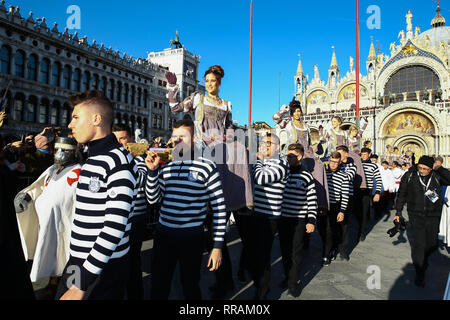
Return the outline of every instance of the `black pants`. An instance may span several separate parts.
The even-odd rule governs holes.
[[[204,238],[203,227],[199,228],[190,228],[190,230],[178,230],[173,228],[169,228],[161,225],[157,225],[155,235],[153,249],[151,283],[151,300],[167,300],[169,296],[173,275],[177,264],[179,261],[180,268],[182,289],[185,299],[190,300],[201,300],[201,291],[199,287],[201,266],[204,244]]]
[[[339,223],[337,221],[337,216],[340,211],[340,204],[330,204],[330,210],[325,214],[319,215],[317,225],[319,233],[322,239],[323,246],[322,255],[323,257],[330,258],[330,253],[332,249],[337,249],[340,243],[342,243],[342,230],[340,224],[343,222]]]
[[[252,261],[252,276],[256,289],[256,298],[261,300],[266,298],[266,296],[269,290],[271,266],[271,252],[275,234],[277,233],[277,218],[271,218],[262,214],[255,214],[252,219],[252,227],[251,252],[253,256]]]
[[[367,189],[355,189],[355,215],[358,221],[360,227],[359,231],[360,235],[365,235],[367,227],[367,222],[370,216],[370,206],[372,195],[371,190]]]
[[[338,252],[344,254],[348,254],[349,235],[350,231],[350,225],[351,217],[354,207],[354,203],[355,199],[354,196],[350,196],[349,199],[347,211],[348,212],[344,214],[344,220],[341,222],[336,224],[339,230],[339,234],[340,236],[338,240],[337,246]]]
[[[234,216],[238,230],[242,243],[242,247],[239,264],[239,270],[241,271],[246,270],[251,273],[251,261],[250,257],[251,247],[252,220],[251,212],[246,209],[241,209],[234,214]]]
[[[129,256],[128,253],[124,256],[116,259],[110,259],[96,280],[87,290],[82,300],[123,300],[125,296],[126,285],[129,272]],[[77,266],[81,266],[84,261],[76,258],[70,257],[59,283],[55,299],[59,300],[62,296],[72,285],[76,272],[70,267]]]
[[[412,257],[416,272],[424,274],[428,266],[428,257],[438,248],[438,237],[440,221],[440,217],[429,217],[409,214],[409,223],[411,224],[413,236],[412,253]]]
[[[299,278],[300,265],[301,259],[301,250],[303,245],[303,241],[306,234],[306,223],[305,219],[281,217],[278,224],[279,236],[280,244],[285,275],[288,284],[288,288],[292,290],[296,289]]]
[[[228,249],[226,245],[227,240],[225,232],[224,240],[224,244],[222,248],[222,261],[220,267],[215,271],[216,281],[217,290],[220,290],[233,283],[232,270],[232,266],[230,257]],[[207,227],[207,243],[206,248],[208,252],[212,252],[214,241],[213,218],[212,214],[208,214],[205,223]],[[232,212],[227,212],[226,220],[227,224],[229,219]]]
[[[141,253],[142,243],[146,235],[147,225],[147,216],[144,214],[133,217],[132,225],[130,235],[130,242],[129,261],[130,259],[129,277],[127,285],[127,295],[129,300],[143,300],[143,284],[141,262]]]

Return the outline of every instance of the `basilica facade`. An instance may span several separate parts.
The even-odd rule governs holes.
[[[431,22],[431,29],[421,32],[418,26],[413,26],[411,10],[406,15],[406,29],[399,32],[396,42],[390,44],[390,54],[377,54],[372,40],[366,65],[366,75],[360,75],[360,117],[368,119],[368,124],[363,133],[362,142],[371,140],[373,152],[384,155],[388,146],[397,147],[403,153],[414,153],[417,159],[422,155],[442,155],[447,166],[450,162],[450,85],[449,81],[450,27],[445,26],[445,18],[441,15],[439,4],[435,16]],[[348,129],[349,125],[356,124],[356,73],[353,67],[353,60],[350,56],[350,67],[346,74],[341,74],[334,48],[327,81],[321,80],[317,65],[314,66],[314,78],[310,80],[304,73],[300,58],[295,78],[295,94],[303,109],[303,122],[310,126],[313,142],[317,142],[319,138],[318,132],[319,126],[330,127],[331,116],[338,115],[343,119],[342,129]]]

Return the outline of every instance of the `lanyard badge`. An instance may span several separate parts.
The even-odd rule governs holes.
[[[420,177],[419,173],[417,173],[419,176],[419,180],[422,185],[425,189],[426,190],[425,195],[432,203],[436,203],[439,198],[439,196],[435,191],[429,190],[429,187],[432,177],[430,177],[428,182],[427,185],[424,184]]]

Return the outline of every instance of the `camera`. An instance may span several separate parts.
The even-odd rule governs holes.
[[[399,231],[403,231],[406,230],[406,222],[404,218],[402,217],[400,217],[400,221],[399,222],[395,221],[394,220],[394,224],[395,226],[387,231],[387,235],[388,233],[390,237],[394,237]]]

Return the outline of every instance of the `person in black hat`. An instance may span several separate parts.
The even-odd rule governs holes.
[[[434,159],[429,156],[422,156],[419,160],[417,166],[412,166],[410,170],[403,175],[401,181],[395,208],[397,212],[394,221],[400,222],[404,205],[407,204],[407,210],[414,240],[412,246],[412,256],[413,262],[416,272],[415,284],[420,287],[425,287],[425,272],[428,266],[428,258],[438,246],[438,238],[440,219],[442,211],[443,200],[440,194],[441,186],[450,184],[450,174],[449,170],[434,164]]]

